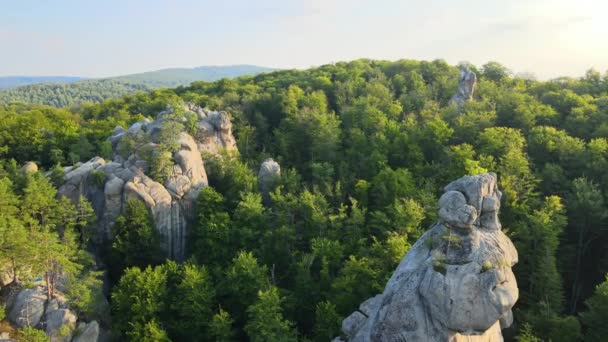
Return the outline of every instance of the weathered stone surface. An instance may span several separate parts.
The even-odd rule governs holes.
[[[171,108],[158,114],[155,121],[144,119],[132,125],[126,130],[120,126],[116,127],[109,140],[113,147],[113,161],[109,162],[97,157],[83,164],[65,169],[65,182],[58,191],[76,202],[81,195],[91,201],[99,222],[98,233],[94,241],[99,242],[111,240],[111,228],[117,217],[124,211],[126,201],[133,199],[143,201],[152,213],[156,227],[162,237],[162,247],[170,258],[181,260],[185,252],[186,224],[192,213],[192,207],[201,187],[209,185],[201,152],[216,153],[222,149],[232,150],[236,149],[236,143],[231,131],[232,127],[227,112],[212,112],[191,104],[184,104],[183,111],[199,120],[197,124],[198,130],[191,135],[183,131],[177,133],[174,150],[166,151],[159,149],[159,140],[166,128],[175,124],[175,118],[170,115],[174,112]],[[154,154],[162,155],[169,161],[170,172],[162,179],[153,180],[147,176],[150,166],[145,156]],[[118,148],[125,137],[130,139],[136,143],[128,156],[118,154]],[[105,180],[97,173],[105,173]],[[103,184],[99,184],[99,179],[103,179]]]
[[[45,306],[46,296],[42,291],[37,288],[31,289],[23,289],[18,293],[8,311],[7,315],[7,319],[18,327],[30,326],[34,327],[38,326],[45,310]]]
[[[31,162],[27,162],[22,166],[21,171],[22,173],[27,174],[34,173],[38,171],[38,167],[36,163],[29,161]]]
[[[472,71],[465,65],[461,65],[458,86],[456,92],[451,99],[450,102],[453,102],[461,106],[468,100],[472,99],[476,84],[476,74]]]
[[[261,164],[258,176],[259,187],[265,201],[269,201],[269,197],[268,193],[270,192],[272,185],[281,175],[281,169],[279,164],[271,158],[268,158]]]
[[[46,334],[50,337],[53,342],[70,342],[72,337],[71,333],[74,329],[77,318],[75,314],[68,309],[57,309],[59,310],[47,311],[45,318],[45,323],[44,325]],[[64,326],[68,326],[70,332],[65,335],[63,335],[60,329]]]
[[[439,220],[416,242],[403,259],[388,282],[382,294],[365,301],[360,308],[343,322],[343,331],[348,341],[420,341],[424,342],[447,341],[502,341],[501,329],[511,324],[512,320],[511,308],[518,299],[518,288],[511,268],[518,260],[517,252],[509,239],[500,229],[498,214],[501,194],[496,185],[496,174],[490,173],[483,175],[464,177],[444,187],[446,192],[440,199]]]
[[[71,342],[97,342],[99,338],[100,330],[99,325],[96,321],[92,321],[86,324],[79,324],[78,335],[77,334]]]

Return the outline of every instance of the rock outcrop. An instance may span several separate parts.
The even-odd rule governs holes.
[[[74,330],[77,319],[76,315],[72,311],[68,309],[56,309],[58,310],[53,310],[46,313],[45,332],[50,337],[52,341],[63,342],[70,342],[71,338],[71,331]],[[62,331],[61,327],[68,326],[68,331]]]
[[[467,101],[472,99],[476,84],[476,74],[472,71],[465,65],[461,65],[459,78],[458,85],[456,92],[449,101],[455,103],[460,107]]]
[[[262,195],[265,202],[269,202],[269,193],[274,183],[281,175],[281,169],[279,164],[271,158],[267,158],[261,165],[258,175],[258,180],[260,191]]]
[[[42,286],[36,286],[32,288],[22,288],[17,285],[12,285],[11,291],[2,298],[6,301],[7,313],[6,319],[20,329],[27,326],[44,330],[51,341],[62,342],[67,342],[72,341],[73,334],[77,335],[73,341],[90,342],[97,342],[100,335],[100,329],[99,325],[95,320],[88,323],[81,321],[77,324],[80,329],[75,329],[78,318],[75,312],[70,309],[65,297],[58,293],[52,300],[47,301],[46,289]]]
[[[43,292],[36,288],[26,289],[20,291],[13,300],[10,301],[7,306],[7,319],[16,326],[20,328],[28,326],[34,327],[39,325],[45,311],[46,296]]]
[[[109,161],[96,157],[85,163],[71,167],[65,168],[65,183],[59,188],[59,193],[70,198],[75,202],[83,195],[91,202],[97,216],[99,224],[96,243],[112,240],[111,228],[129,200],[140,200],[150,209],[157,229],[160,234],[163,248],[169,258],[180,260],[184,258],[186,233],[186,223],[200,188],[208,185],[207,176],[200,152],[216,153],[221,149],[236,150],[236,143],[231,131],[232,127],[227,113],[209,111],[191,104],[185,104],[178,114],[170,108],[158,114],[154,121],[146,119],[134,124],[126,130],[119,125],[108,139],[112,143],[113,160]],[[154,180],[150,175],[155,174]]]
[[[503,341],[501,330],[512,323],[511,309],[518,298],[518,288],[511,268],[518,260],[517,252],[509,238],[502,232],[498,216],[501,194],[497,187],[497,178],[493,172],[481,175],[464,177],[447,185],[439,201],[439,219],[414,245],[402,260],[381,294],[369,299],[360,305],[359,310],[347,317],[342,324],[343,335],[334,341],[409,341],[426,342],[457,341]]]
[[[77,328],[78,334],[73,338],[72,342],[98,342],[100,334],[100,329],[99,325],[96,321],[92,321],[88,323],[80,323]]]

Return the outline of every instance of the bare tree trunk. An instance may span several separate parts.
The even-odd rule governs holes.
[[[51,284],[50,273],[48,270],[45,272],[45,276],[47,291],[47,300],[50,302],[52,298],[53,294],[51,288]]]
[[[17,271],[16,261],[14,256],[12,256],[11,260],[12,264],[13,280],[12,279],[13,284],[17,284],[18,280]]]

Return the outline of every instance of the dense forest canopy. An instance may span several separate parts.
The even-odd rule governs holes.
[[[10,260],[11,254],[32,248],[26,236],[48,239],[48,245],[84,246],[90,218],[84,214],[75,222],[62,221],[69,214],[44,219],[56,207],[52,183],[61,183],[61,167],[96,157],[110,158],[111,148],[106,139],[117,125],[126,126],[184,101],[231,114],[239,152],[204,158],[211,185],[198,195],[188,241],[188,261],[182,264],[163,260],[155,250],[154,227],[145,209],[133,202],[117,224],[117,238],[106,256],[113,287],[111,296],[113,332],[128,340],[173,340],[328,341],[339,334],[341,320],[367,298],[380,292],[405,252],[436,218],[437,198],[445,184],[464,175],[496,171],[503,194],[501,216],[504,229],[519,250],[520,260],[514,268],[521,296],[515,308],[515,325],[505,332],[506,339],[522,341],[598,341],[606,336],[605,323],[608,318],[608,208],[605,202],[608,190],[608,75],[591,70],[579,79],[543,81],[513,77],[508,69],[493,61],[480,67],[470,66],[478,76],[474,98],[461,107],[449,101],[457,86],[459,70],[443,61],[377,61],[364,59],[305,70],[288,70],[152,91],[66,110],[43,106],[16,104],[0,106],[0,235],[9,236],[22,226],[23,246],[12,244],[10,239],[0,240],[0,260]],[[279,162],[284,172],[266,201],[258,191],[257,168],[269,156]],[[78,255],[50,254],[72,271],[74,279],[90,276]],[[48,182],[37,173],[22,176],[18,167],[29,160],[50,171]],[[73,299],[86,312],[91,307],[91,295]],[[81,208],[66,206],[69,213],[87,211]],[[24,258],[20,264],[36,264],[39,260]]]

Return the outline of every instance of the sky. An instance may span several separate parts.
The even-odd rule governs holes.
[[[426,60],[443,59],[452,64],[466,61],[479,66],[489,61],[498,61],[517,73],[531,73],[541,80],[561,76],[582,76],[589,67],[604,72],[608,70],[608,0],[372,0],[212,0],[0,0],[0,76],[17,75],[64,75],[94,77],[107,77],[174,67],[192,67],[206,65],[252,64],[280,68],[305,68],[336,62],[364,58],[389,60],[408,59]]]

